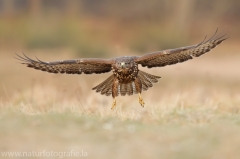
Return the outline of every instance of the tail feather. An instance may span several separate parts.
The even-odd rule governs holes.
[[[120,92],[122,96],[125,96],[127,92],[127,84],[120,84]]]
[[[132,82],[131,82],[127,85],[128,87],[127,86],[128,90],[127,93],[130,97],[130,95],[133,95],[133,89]]]
[[[93,88],[92,89],[92,90],[96,90],[96,92],[100,92],[102,95],[106,95],[107,96],[111,95],[112,91],[112,85],[114,77],[114,75],[111,75],[111,76],[101,83]]]
[[[141,81],[142,85],[142,90],[144,91],[148,90],[148,88],[153,86],[153,83],[157,83],[159,78],[161,78],[161,77],[149,74],[145,72],[141,71],[138,72],[138,77]]]
[[[111,76],[104,81],[95,87],[91,89],[94,90],[96,90],[96,92],[100,92],[104,87],[105,89],[105,86],[112,82],[112,81],[114,77],[113,75]]]
[[[142,91],[147,91],[149,87],[152,87],[153,85],[153,83],[157,83],[159,78],[161,78],[162,77],[152,75],[142,71],[139,71],[138,73],[138,77],[136,78],[140,79],[142,86]],[[101,83],[92,89],[95,90],[97,91],[95,92],[99,92],[103,95],[104,95],[108,96],[112,94],[112,86],[114,78],[114,75],[111,75],[111,76]],[[123,84],[124,83],[119,84],[118,91],[118,95],[125,96],[126,94],[129,95],[137,94],[136,87],[134,82],[129,82],[131,83]]]

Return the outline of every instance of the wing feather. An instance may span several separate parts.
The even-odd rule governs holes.
[[[193,58],[194,57],[198,57],[204,54],[214,48],[222,42],[227,39],[226,34],[222,35],[216,35],[217,33],[217,29],[214,34],[210,39],[206,40],[206,36],[205,38],[202,42],[196,45],[189,46],[173,49],[165,50],[157,52],[150,53],[142,56],[135,59],[135,62],[142,65],[143,67],[147,66],[148,68],[155,67],[162,67],[168,65],[170,65],[183,62]]]
[[[16,54],[16,56],[15,58],[19,60],[28,67],[30,67],[39,70],[45,71],[51,73],[57,73],[76,74],[81,74],[83,73],[88,74],[97,73],[95,74],[105,73],[111,71],[112,67],[112,60],[105,59],[91,58],[87,58],[70,60],[56,61],[50,62],[46,62],[39,60],[36,56],[36,60],[34,60],[23,54],[23,56]]]

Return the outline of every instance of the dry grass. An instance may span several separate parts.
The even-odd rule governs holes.
[[[117,97],[117,106],[115,110],[110,110],[112,99],[109,97],[101,96],[90,89],[110,75],[74,76],[66,75],[56,75],[44,73],[27,68],[14,62],[12,51],[1,51],[6,53],[1,57],[0,70],[1,85],[0,94],[0,151],[60,151],[83,150],[88,152],[88,158],[181,158],[185,159],[219,158],[240,158],[240,138],[240,77],[239,64],[240,56],[237,48],[225,44],[209,54],[183,64],[150,70],[148,72],[162,76],[161,81],[147,92],[142,93],[147,107],[143,108],[139,105],[137,96]],[[44,60],[56,59],[54,51],[47,49],[48,54],[43,56],[39,50],[33,53]],[[57,59],[70,59],[73,54],[66,54],[67,51],[61,51]],[[225,54],[219,51],[224,51],[232,49]],[[228,56],[230,51],[232,56]]]

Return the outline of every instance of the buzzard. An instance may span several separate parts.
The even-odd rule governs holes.
[[[38,59],[34,60],[28,57],[24,54],[21,56],[17,54],[15,58],[19,60],[28,67],[47,72],[52,73],[80,74],[84,73],[87,74],[99,74],[108,72],[112,71],[113,73],[110,77],[92,89],[102,94],[107,96],[112,95],[113,98],[112,109],[116,106],[116,97],[119,95],[125,96],[126,94],[128,95],[139,94],[139,103],[143,106],[145,104],[141,96],[141,92],[148,90],[148,88],[153,86],[153,83],[157,83],[159,78],[161,77],[149,74],[138,69],[139,65],[150,68],[155,67],[161,67],[174,64],[183,62],[193,58],[194,57],[198,57],[209,51],[214,48],[222,42],[227,39],[226,34],[222,35],[217,35],[217,29],[214,35],[210,39],[206,40],[206,36],[201,43],[195,45],[160,51],[149,53],[142,56],[124,56],[110,59],[90,58],[83,58],[71,60],[56,61],[50,62],[45,62]]]

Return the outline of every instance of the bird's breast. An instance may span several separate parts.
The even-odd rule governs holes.
[[[118,79],[119,83],[124,83],[126,84],[131,82],[135,80],[137,76],[138,72],[138,68],[136,66],[134,67],[133,67],[129,69],[115,69],[113,72],[115,77]]]

